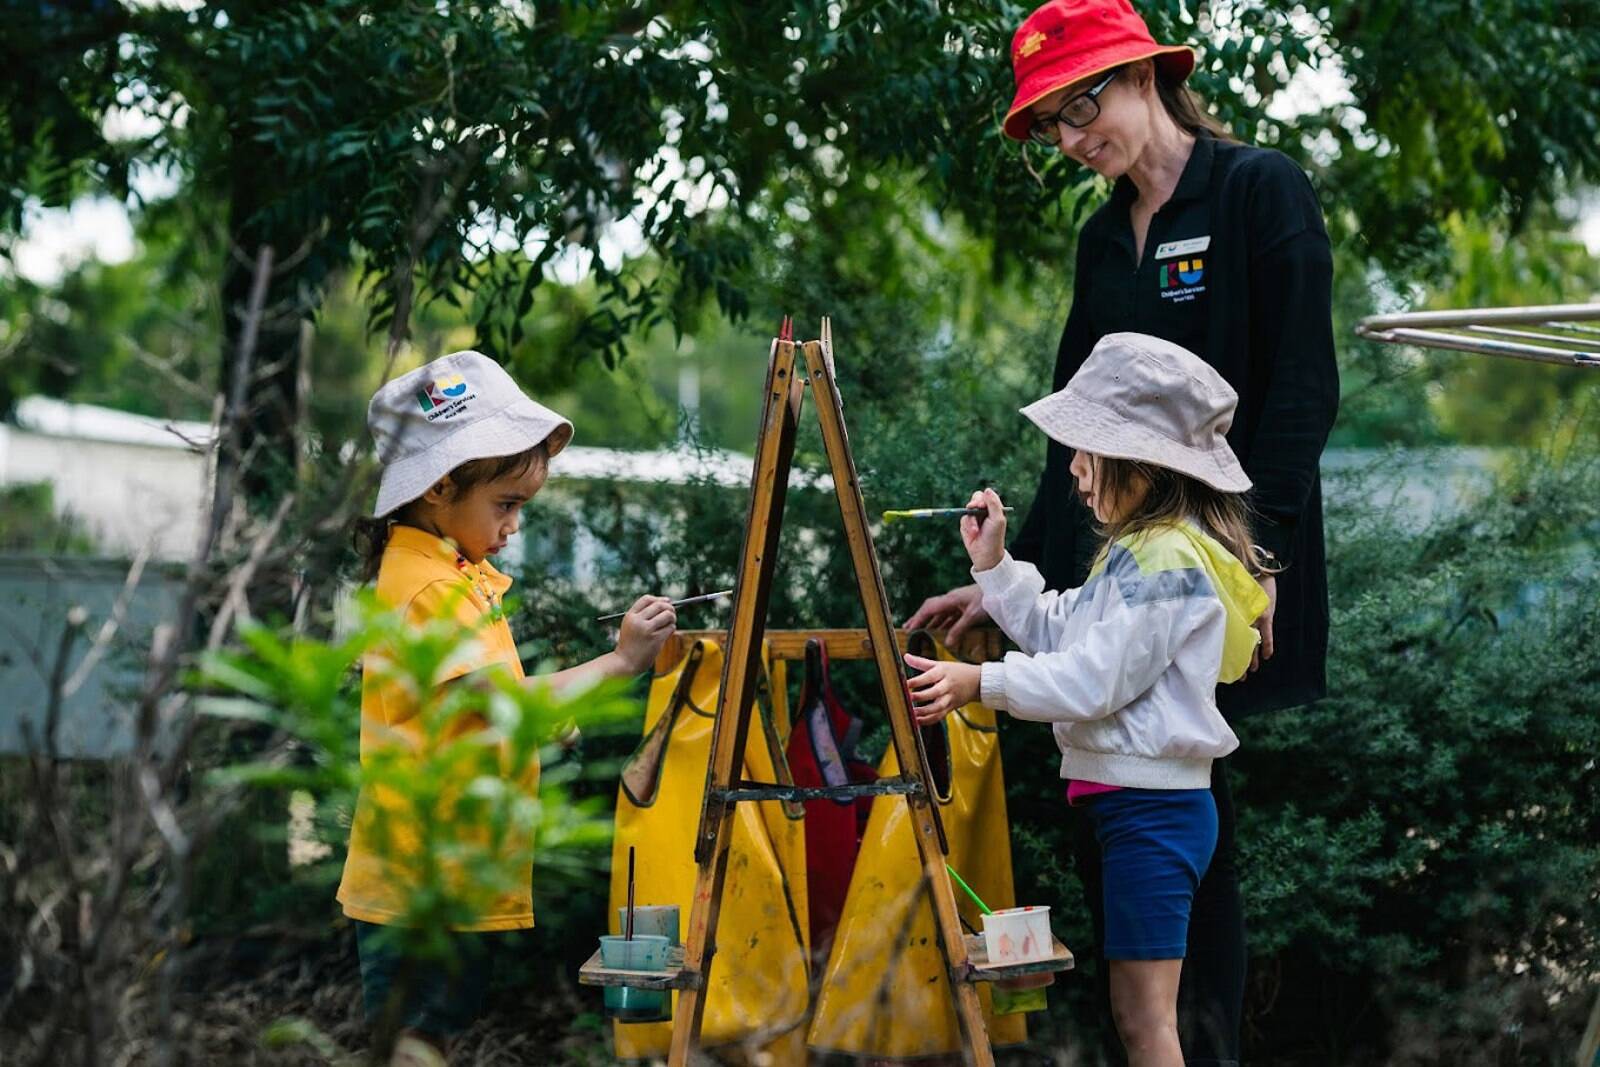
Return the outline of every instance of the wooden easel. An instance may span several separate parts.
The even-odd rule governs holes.
[[[851,451],[835,377],[830,321],[823,319],[821,340],[795,343],[788,320],[771,349],[749,507],[733,601],[733,619],[724,639],[726,653],[695,853],[698,868],[682,964],[666,972],[628,972],[599,968],[597,956],[582,968],[579,981],[590,984],[680,989],[669,1055],[670,1067],[687,1067],[699,1047],[708,972],[716,952],[715,934],[728,863],[735,806],[740,802],[891,795],[905,796],[961,1032],[966,1062],[973,1067],[992,1067],[993,1057],[975,983],[1070,968],[1074,958],[1057,940],[1051,958],[1020,965],[989,965],[981,955],[981,940],[964,938],[945,861],[948,846],[929,782],[932,778],[913,717],[900,653],[904,636],[893,625]],[[756,685],[762,671],[762,647],[802,399],[807,385],[813,393],[866,623],[866,631],[783,632],[780,643],[800,649],[806,636],[829,635],[830,653],[874,659],[901,774],[869,783],[810,788],[735,780],[736,769],[742,767]]]

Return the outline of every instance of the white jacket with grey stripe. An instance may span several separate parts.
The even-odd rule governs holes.
[[[1196,525],[1184,522],[1124,537],[1103,552],[1082,588],[1048,593],[1037,569],[1006,554],[995,568],[972,572],[982,591],[985,610],[1021,649],[982,667],[980,701],[1018,718],[1049,722],[1062,754],[1061,777],[1123,787],[1167,789],[1208,788],[1212,761],[1233,751],[1239,742],[1216,706],[1215,687],[1244,675],[1259,637],[1252,625],[1266,605],[1266,594],[1235,557]]]

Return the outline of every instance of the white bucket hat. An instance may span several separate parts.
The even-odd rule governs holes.
[[[572,439],[573,425],[564,417],[527,397],[500,364],[475,351],[466,350],[445,355],[380,387],[369,404],[368,422],[383,468],[374,515],[381,517],[417,498],[452,470],[472,460],[518,454],[546,441],[552,458]]]
[[[1183,473],[1224,492],[1244,493],[1252,484],[1225,439],[1236,409],[1237,393],[1212,367],[1183,347],[1150,335],[1125,331],[1104,336],[1066,386],[1020,410],[1051,438],[1072,448],[1104,456],[1144,461]]]

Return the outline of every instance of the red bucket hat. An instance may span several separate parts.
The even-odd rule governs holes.
[[[1140,59],[1153,58],[1162,76],[1175,81],[1183,81],[1196,65],[1193,48],[1158,44],[1128,0],[1051,0],[1033,12],[1016,31],[1010,48],[1017,90],[1002,127],[1006,135],[1017,140],[1026,140],[1032,121],[1030,106],[1049,94],[1079,80]]]

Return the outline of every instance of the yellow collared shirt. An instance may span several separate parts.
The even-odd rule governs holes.
[[[449,542],[415,527],[395,525],[381,560],[375,591],[381,602],[403,612],[406,624],[419,627],[439,619],[454,619],[475,635],[439,674],[436,685],[491,667],[500,667],[519,679],[525,676],[509,625],[499,609],[500,600],[513,582],[487,562],[474,566],[463,562]],[[418,854],[419,835],[412,822],[414,808],[393,789],[365,782],[358,798],[344,874],[337,896],[347,917],[386,926],[405,922],[408,895],[418,887],[418,864],[430,862]],[[386,681],[371,657],[363,665],[360,751],[364,767],[380,752],[391,755],[394,747],[423,756],[433,744],[420,718],[417,699],[401,686]],[[531,896],[531,826],[511,836],[518,869],[512,881],[518,888],[490,899],[473,921],[454,927],[465,931],[500,931],[534,926]],[[538,767],[536,756],[531,767],[517,778],[517,787],[531,798],[538,794]],[[450,833],[464,845],[488,839],[479,827],[456,827]],[[460,874],[449,866],[449,847],[440,850],[436,832],[434,853],[448,883]],[[464,723],[451,731],[452,738],[485,725],[481,721]]]

